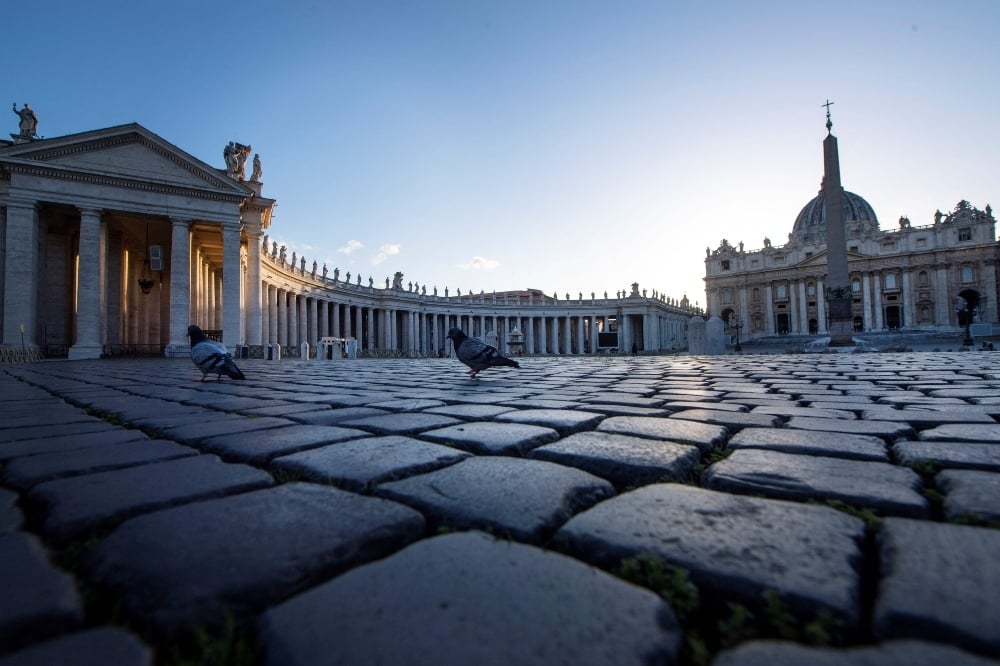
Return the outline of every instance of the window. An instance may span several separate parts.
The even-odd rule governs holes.
[[[925,287],[929,286],[929,279],[927,271],[920,271],[918,274],[918,286]]]
[[[784,264],[785,262],[785,257],[779,255],[774,257],[774,263],[777,264]]]
[[[855,293],[860,293],[861,291],[861,284],[859,280],[853,280],[852,283],[852,292]]]
[[[728,260],[722,260],[721,262],[721,266],[722,270],[726,271],[730,270],[730,261]]]
[[[760,289],[756,287],[752,289],[752,300],[755,304],[760,302]]]
[[[813,298],[816,294],[816,288],[815,283],[814,283],[809,282],[807,286],[807,295]]]
[[[926,248],[927,244],[927,239],[925,238],[918,238],[916,242],[917,249],[918,248]]]
[[[971,228],[958,229],[958,241],[972,241],[972,232]]]
[[[787,288],[785,284],[778,284],[776,287],[776,298],[782,300],[787,299]]]
[[[897,281],[897,277],[895,273],[889,273],[884,276],[885,278],[885,289],[898,289]]]
[[[851,252],[855,252],[855,253],[859,252],[859,246],[855,245],[853,245],[849,247],[849,251]]]
[[[732,292],[730,288],[726,288],[722,290],[722,297],[723,303],[728,304],[732,304]]]
[[[970,266],[963,266],[961,269],[961,283],[966,284],[971,283],[975,281],[975,276],[973,268]]]

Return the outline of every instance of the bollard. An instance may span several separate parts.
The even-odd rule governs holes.
[[[352,338],[346,340],[346,355],[348,359],[357,359],[357,349],[358,343],[356,339]]]
[[[300,345],[300,355],[302,360],[306,361],[310,361],[310,346],[308,342],[304,341]]]
[[[267,346],[265,359],[271,361],[279,361],[281,357],[281,349],[279,343],[268,343]]]

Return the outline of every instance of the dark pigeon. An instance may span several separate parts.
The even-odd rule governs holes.
[[[195,324],[188,327],[188,333],[191,343],[191,359],[203,374],[202,381],[204,381],[207,375],[213,372],[217,374],[217,381],[221,381],[221,376],[224,374],[233,379],[244,380],[245,376],[237,366],[227,348],[222,344],[207,338],[201,328]]]
[[[451,328],[446,337],[452,340],[457,358],[471,369],[469,373],[470,377],[476,378],[479,372],[489,367],[504,366],[520,368],[517,362],[502,355],[497,348],[476,339],[468,337],[460,328]]]

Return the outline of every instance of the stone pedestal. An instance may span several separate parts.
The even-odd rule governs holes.
[[[829,327],[830,341],[828,346],[837,347],[854,346],[853,333],[853,323],[852,300],[850,296],[850,288],[846,287],[841,290],[832,289],[827,292],[827,305],[829,317]],[[841,291],[846,292],[847,298],[841,296]]]

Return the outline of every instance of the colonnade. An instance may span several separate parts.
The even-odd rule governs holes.
[[[525,354],[594,354],[610,348],[628,350],[634,342],[639,350],[655,352],[686,348],[686,325],[693,311],[657,299],[638,296],[570,301],[539,298],[534,302],[510,302],[506,297],[436,296],[398,288],[379,289],[313,275],[258,251],[259,269],[259,308],[252,307],[256,290],[245,289],[241,339],[251,348],[276,343],[295,354],[304,341],[313,346],[323,337],[357,339],[360,355],[434,356],[452,353],[446,332],[454,326],[505,351],[519,351]],[[244,285],[252,285],[253,261],[248,252]],[[508,343],[520,332],[521,345],[512,349]],[[202,284],[217,290],[216,282],[204,278]],[[610,340],[601,333],[614,333]]]

